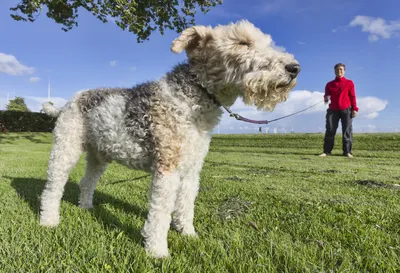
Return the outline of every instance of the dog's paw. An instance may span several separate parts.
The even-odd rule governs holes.
[[[170,228],[180,233],[185,236],[194,237],[198,237],[198,234],[197,234],[193,225],[189,226],[183,227],[179,224],[176,223],[178,222],[173,221],[172,220]]]
[[[194,228],[190,229],[183,229],[181,232],[182,235],[190,237],[197,238],[198,236],[197,232],[194,229]]]
[[[198,236],[194,228],[194,226],[189,224],[183,225],[178,221],[176,219],[172,219],[170,227],[172,227],[170,228],[184,235],[196,237]]]
[[[54,227],[58,226],[60,222],[59,218],[45,218],[41,217],[40,220],[40,225],[46,227]]]
[[[161,259],[163,258],[167,258],[169,254],[168,251],[168,247],[146,247],[146,252],[150,257],[155,258]]]
[[[92,209],[93,208],[93,204],[89,203],[80,203],[79,206],[80,208],[85,209]]]

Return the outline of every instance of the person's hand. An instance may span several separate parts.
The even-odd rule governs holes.
[[[351,117],[354,118],[357,116],[357,111],[353,110],[352,113]]]
[[[331,96],[324,96],[324,101],[326,105],[329,101],[330,97]]]

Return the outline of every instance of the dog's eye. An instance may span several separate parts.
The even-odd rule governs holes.
[[[239,45],[244,46],[250,47],[252,45],[248,42],[244,41],[240,41],[239,44]]]

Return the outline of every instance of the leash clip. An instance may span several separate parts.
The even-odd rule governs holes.
[[[233,113],[232,114],[231,112],[230,117],[233,117],[237,120],[242,120],[242,118],[239,114]]]

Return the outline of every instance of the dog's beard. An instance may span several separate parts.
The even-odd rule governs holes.
[[[258,110],[269,111],[273,111],[278,103],[286,101],[289,93],[296,84],[296,79],[291,80],[290,82],[286,81],[273,81],[273,79],[269,78],[267,74],[262,72],[258,72],[256,73],[252,73],[247,75],[244,80],[244,91],[243,100],[245,104],[250,105],[255,105]]]

